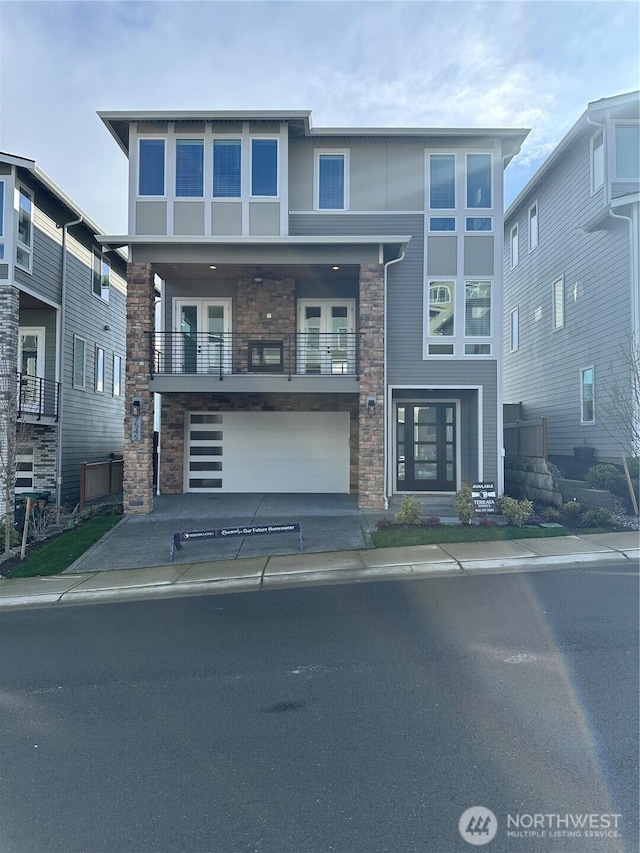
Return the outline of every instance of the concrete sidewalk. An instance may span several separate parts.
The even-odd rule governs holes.
[[[449,576],[453,577],[495,572],[521,572],[565,568],[591,562],[614,564],[628,563],[628,571],[637,572],[640,555],[639,533],[630,531],[619,533],[473,543],[457,543],[382,549],[362,549],[264,556],[205,562],[186,562],[131,569],[74,572],[45,578],[0,580],[0,609],[79,604],[243,591],[257,591],[296,586]]]

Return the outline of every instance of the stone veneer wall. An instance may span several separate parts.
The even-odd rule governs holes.
[[[249,278],[238,279],[235,313],[236,317],[236,327],[239,341],[238,362],[238,371],[245,372],[248,368],[248,353],[247,340],[252,334],[266,339],[271,335],[279,338],[285,333],[295,332],[296,326],[296,310],[295,281],[291,279],[277,280],[265,279],[259,284]]]
[[[19,313],[19,290],[12,285],[1,284],[0,289],[0,441],[3,458],[7,459],[7,448],[15,446],[17,407],[17,376]],[[5,511],[5,483],[0,481],[0,514]],[[9,484],[9,503],[12,507],[14,497],[13,482]]]
[[[153,397],[149,389],[149,338],[147,332],[153,331],[155,319],[154,304],[154,273],[150,263],[128,263],[127,268],[127,337],[125,397],[123,505],[126,514],[142,514],[152,512],[153,506]],[[143,399],[142,422],[142,441],[131,442],[131,402],[133,397],[139,397]]]
[[[359,506],[364,509],[384,509],[384,284],[384,267],[380,264],[362,264],[360,268],[359,289],[360,377],[359,460]],[[367,409],[367,398],[374,398],[376,403],[374,411]]]
[[[160,445],[160,491],[164,494],[179,494],[183,492],[184,464],[185,411],[227,412],[244,411],[289,411],[293,412],[312,411],[350,411],[350,485],[352,492],[358,489],[358,401],[355,395],[335,394],[230,394],[164,393],[162,397]]]
[[[32,445],[34,450],[34,491],[47,491],[51,492],[50,503],[55,503],[56,489],[56,451],[59,432],[57,426],[26,423],[24,431],[20,437],[22,442],[27,445]]]

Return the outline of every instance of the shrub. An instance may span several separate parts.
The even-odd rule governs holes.
[[[473,515],[472,494],[471,486],[468,484],[462,484],[461,489],[455,494],[455,508],[459,519],[462,524],[470,524]]]
[[[607,490],[615,494],[619,494],[626,489],[626,482],[623,474],[614,464],[600,464],[591,467],[586,476],[587,481],[597,488]]]
[[[519,500],[506,496],[504,496],[498,499],[498,507],[500,512],[505,518],[509,524],[519,527],[524,525],[525,520],[533,513],[533,503],[529,500]]]
[[[420,500],[411,496],[405,496],[401,502],[399,511],[395,515],[396,520],[402,524],[421,524],[423,517],[423,506]]]
[[[608,527],[612,525],[612,515],[607,509],[588,509],[583,512],[580,518],[580,525],[584,527]]]
[[[561,523],[561,510],[555,507],[550,506],[542,509],[542,517],[544,521],[552,523]]]
[[[385,517],[378,520],[376,524],[376,529],[381,530],[386,529],[392,526],[394,522],[388,517]]]
[[[567,501],[562,507],[560,513],[561,519],[563,523],[569,526],[578,526],[580,522],[580,518],[582,513],[582,508],[580,503],[576,501]]]
[[[422,519],[422,524],[427,527],[440,525],[440,518],[437,516],[427,516]]]

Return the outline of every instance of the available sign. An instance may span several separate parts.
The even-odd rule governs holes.
[[[299,545],[300,551],[304,549],[301,524],[297,522],[266,525],[239,526],[235,527],[185,532],[173,532],[170,550],[170,563],[174,561],[174,551],[182,549],[181,542],[191,539],[224,538],[230,537],[295,532],[299,533]]]
[[[489,482],[472,484],[472,502],[474,513],[477,515],[496,514],[496,494],[495,483]]]

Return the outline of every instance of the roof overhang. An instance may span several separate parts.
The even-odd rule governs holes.
[[[621,197],[610,202],[600,209],[580,226],[581,230],[587,233],[602,230],[606,224],[611,224],[611,216],[628,216],[633,205],[640,205],[640,192],[632,195]]]

